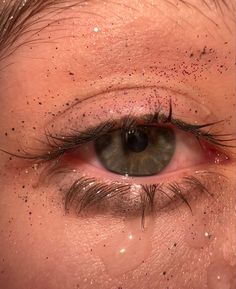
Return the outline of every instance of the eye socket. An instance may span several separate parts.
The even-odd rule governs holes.
[[[139,176],[151,176],[160,173],[170,162],[175,150],[175,135],[173,130],[168,127],[146,126],[140,126],[126,130],[120,129],[103,136],[94,141],[94,147],[96,156],[99,160],[101,165],[109,171],[120,175]]]
[[[191,124],[172,117],[172,106],[170,105],[169,115],[161,114],[159,109],[154,113],[137,116],[129,115],[119,119],[100,122],[97,126],[89,127],[83,131],[71,130],[70,134],[65,135],[46,133],[46,138],[48,146],[46,150],[39,154],[31,154],[19,155],[10,153],[5,150],[1,150],[13,156],[34,161],[38,164],[49,163],[45,170],[43,168],[40,178],[44,177],[48,181],[55,176],[61,177],[57,181],[60,185],[60,191],[65,192],[65,207],[68,212],[72,207],[79,213],[89,207],[104,208],[108,210],[116,204],[119,212],[130,212],[130,207],[141,209],[142,220],[147,211],[152,211],[156,203],[159,209],[169,202],[179,198],[190,208],[188,201],[184,195],[195,189],[209,193],[203,182],[183,169],[195,167],[200,164],[212,163],[219,164],[230,159],[217,147],[234,147],[227,143],[234,140],[230,134],[215,134],[210,132],[210,127],[220,122],[214,122],[203,124]],[[60,176],[68,173],[68,178]],[[153,198],[158,194],[158,202]],[[170,174],[179,170],[179,174]],[[106,202],[100,207],[102,201]],[[159,198],[164,199],[161,203]],[[176,178],[182,180],[177,182]],[[125,205],[120,206],[121,202]]]

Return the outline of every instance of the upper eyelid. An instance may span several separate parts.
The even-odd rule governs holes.
[[[38,140],[48,147],[42,150],[42,153],[35,154],[26,151],[22,154],[17,154],[9,152],[0,148],[1,151],[15,157],[33,161],[38,163],[42,163],[54,160],[71,150],[78,148],[87,143],[95,140],[99,137],[118,129],[128,129],[140,125],[164,125],[170,124],[179,129],[196,137],[199,141],[204,140],[216,146],[222,147],[224,150],[228,148],[235,148],[236,146],[228,144],[228,143],[236,140],[232,134],[224,134],[212,133],[208,128],[215,126],[223,122],[224,120],[203,124],[201,125],[188,123],[178,118],[173,118],[172,111],[172,105],[170,100],[169,109],[169,114],[162,113],[161,107],[157,108],[153,113],[145,114],[140,116],[129,114],[117,120],[110,119],[110,120],[101,122],[100,124],[88,128],[83,131],[79,131],[73,130],[71,134],[63,135],[54,134],[48,131],[45,131],[46,141]]]
[[[47,160],[54,159],[59,156],[68,151],[82,146],[82,145],[95,140],[99,137],[106,134],[118,129],[128,129],[137,125],[143,125],[160,124],[171,124],[175,127],[193,135],[194,136],[199,139],[204,139],[209,142],[216,145],[224,147],[235,147],[230,145],[224,143],[224,142],[233,141],[230,134],[222,135],[217,134],[213,134],[208,131],[203,131],[202,129],[215,125],[222,121],[200,125],[189,124],[181,120],[172,118],[171,109],[169,115],[160,114],[159,112],[153,114],[145,115],[139,118],[130,116],[126,116],[119,120],[118,121],[112,120],[104,122],[96,126],[88,128],[87,130],[80,132],[75,131],[72,135],[57,136],[50,133],[46,133],[47,140],[49,147],[50,151],[45,154],[37,157],[42,160]],[[141,119],[142,123],[138,123]],[[225,137],[224,139],[217,137]]]

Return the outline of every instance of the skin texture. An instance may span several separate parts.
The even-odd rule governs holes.
[[[235,134],[235,30],[232,11],[225,9],[221,12],[212,5],[210,9],[201,7],[205,13],[181,3],[177,7],[166,1],[154,1],[118,0],[113,2],[95,1],[66,10],[57,16],[53,11],[49,18],[44,16],[45,23],[53,23],[37,34],[29,33],[21,38],[22,42],[30,37],[30,42],[23,45],[1,63],[0,80],[0,148],[12,152],[25,148],[39,148],[44,145],[35,140],[45,138],[44,129],[50,127],[53,119],[56,130],[62,131],[71,124],[75,129],[80,124],[81,110],[94,112],[84,122],[95,124],[104,116],[108,106],[119,116],[117,110],[129,107],[129,103],[124,103],[126,98],[131,100],[140,97],[140,104],[145,90],[148,96],[150,87],[166,87],[180,93],[172,99],[179,117],[192,123],[200,123],[228,119],[217,125],[217,132],[223,134]],[[216,164],[207,158],[200,164],[194,163],[187,168],[180,167],[173,172],[154,177],[158,181],[177,180],[183,175],[201,170],[222,173],[226,178],[215,176],[209,177],[208,188],[215,193],[213,198],[193,192],[191,200],[192,213],[183,203],[172,209],[158,212],[148,220],[149,226],[141,246],[135,241],[124,264],[110,254],[122,239],[120,232],[131,226],[135,236],[141,234],[128,216],[123,217],[98,214],[86,217],[79,217],[74,214],[65,215],[63,200],[59,188],[62,180],[58,175],[45,184],[39,177],[44,168],[35,169],[31,163],[0,152],[0,180],[1,184],[0,217],[0,288],[7,289],[46,289],[99,288],[202,289],[235,288],[234,267],[236,263],[235,204],[235,148],[229,148],[226,153],[228,160]],[[119,91],[108,96],[109,104],[102,108],[103,98],[111,89]],[[133,261],[136,251],[143,260],[137,267]],[[222,276],[221,288],[216,282],[216,270]],[[89,101],[78,105],[78,101],[94,95],[98,95]],[[71,104],[75,104],[67,114],[60,115]],[[125,98],[121,91],[136,87],[138,91],[129,89]],[[186,102],[182,95],[187,91],[190,95]],[[111,247],[104,254],[103,243]],[[209,233],[212,237],[204,239],[204,233]],[[34,28],[40,29],[40,24],[36,22]],[[193,159],[198,152],[192,149]],[[66,184],[71,180],[64,175]],[[192,6],[200,2],[191,0]],[[133,107],[139,109],[138,100]],[[109,178],[105,171],[102,178]]]

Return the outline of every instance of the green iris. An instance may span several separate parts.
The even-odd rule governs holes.
[[[117,130],[101,137],[95,141],[95,150],[98,158],[103,166],[110,171],[121,175],[138,176],[147,176],[154,175],[160,172],[168,165],[172,158],[175,150],[175,135],[172,129],[165,127],[138,126],[138,127],[128,130]]]

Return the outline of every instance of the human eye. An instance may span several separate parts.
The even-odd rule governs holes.
[[[235,280],[235,173],[235,76],[233,4],[231,0],[183,1],[118,0],[114,1],[20,1],[3,1],[2,26],[0,57],[0,108],[0,179],[1,187],[0,210],[0,245],[2,249],[0,264],[0,288],[96,289],[189,289],[234,287]]]
[[[40,167],[39,184],[56,185],[63,195],[66,212],[72,212],[80,216],[93,214],[105,214],[126,218],[141,217],[141,225],[145,227],[145,217],[158,212],[173,210],[183,203],[192,211],[191,203],[202,194],[213,196],[214,181],[220,174],[216,173],[214,167],[229,163],[232,157],[228,150],[232,145],[233,135],[219,133],[219,127],[225,121],[219,120],[191,123],[192,114],[189,108],[180,109],[181,103],[176,104],[176,99],[164,98],[156,103],[154,98],[150,99],[146,97],[134,104],[135,111],[128,105],[129,97],[124,106],[114,105],[112,110],[107,104],[109,97],[105,97],[100,103],[96,113],[88,109],[93,102],[85,103],[83,107],[73,113],[69,113],[61,120],[55,121],[45,130],[46,138],[46,147],[39,153],[17,155],[30,160]],[[187,110],[190,116],[186,118],[182,113]],[[142,110],[137,108],[143,105]],[[205,116],[201,119],[210,118]]]

